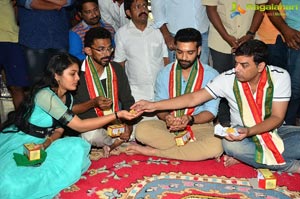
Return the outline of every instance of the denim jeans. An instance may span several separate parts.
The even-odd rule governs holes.
[[[29,77],[29,78],[31,85],[32,85],[42,79],[44,74],[44,70],[45,70],[51,57],[57,54],[62,52],[66,52],[66,50],[61,49],[33,49],[23,46],[28,65]]]
[[[268,165],[257,163],[255,160],[255,145],[251,138],[246,138],[241,141],[236,141],[232,142],[225,139],[222,140],[223,147],[226,154],[238,160],[256,168],[265,168],[273,170],[283,171],[290,172],[295,172],[300,166],[300,146],[299,148],[300,140],[300,127],[294,126],[283,126],[278,129],[278,134],[282,139],[284,143],[284,151],[282,155],[286,162],[286,164],[282,165]]]
[[[278,35],[275,44],[268,44],[268,54],[269,52],[268,60],[268,64],[280,67],[286,69],[287,65],[287,46],[280,35]]]
[[[297,113],[299,109],[300,105],[300,50],[296,50],[289,48],[288,49],[288,60],[287,69],[291,77],[291,87],[292,93],[287,112],[285,120],[286,124],[291,125],[295,125],[296,121]]]
[[[208,47],[208,31],[206,32],[201,34],[202,38],[202,42],[201,51],[200,59],[201,63],[206,64],[208,64],[210,53],[210,51]],[[172,51],[168,50],[168,55],[170,63],[174,62],[176,58],[176,51]],[[174,36],[176,35],[171,35]]]

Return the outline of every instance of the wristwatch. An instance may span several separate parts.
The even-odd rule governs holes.
[[[193,125],[195,120],[193,115],[189,115],[191,116],[191,118],[188,123],[188,125],[192,126]]]
[[[249,35],[253,37],[255,36],[255,33],[250,31],[251,30],[247,31],[246,35]]]

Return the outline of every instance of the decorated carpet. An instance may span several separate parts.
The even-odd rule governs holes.
[[[230,198],[260,198],[273,199],[300,198],[300,174],[295,174],[275,172],[274,174],[277,178],[277,187],[273,190],[266,190],[257,188],[253,188],[249,181],[251,179],[255,181],[257,176],[257,171],[249,166],[242,164],[238,164],[227,168],[223,166],[223,161],[210,160],[194,162],[173,160],[162,158],[137,155],[129,156],[122,152],[126,146],[123,146],[113,152],[109,158],[104,158],[101,150],[94,149],[91,153],[92,164],[88,171],[84,174],[78,182],[71,186],[61,191],[56,197],[56,199],[116,199],[120,198],[125,199],[185,199],[209,198],[213,199]]]

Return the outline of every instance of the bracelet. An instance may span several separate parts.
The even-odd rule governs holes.
[[[46,140],[50,140],[50,144],[49,145],[53,142],[53,140],[49,135],[48,137],[47,135]]]
[[[193,115],[189,115],[191,116],[191,119],[188,123],[188,125],[192,126],[194,124],[195,120]]]
[[[255,33],[254,33],[249,30],[248,30],[246,34],[246,35],[250,35],[254,37],[255,35]]]
[[[53,140],[51,137],[47,136],[46,135],[46,140],[45,141],[42,145],[41,149],[44,150],[45,150],[46,147],[45,144],[49,139],[50,143],[47,147],[48,147],[52,144]]]
[[[117,112],[118,111],[114,112],[116,120],[120,120],[119,119]]]

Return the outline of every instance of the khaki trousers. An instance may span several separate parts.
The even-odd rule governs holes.
[[[144,121],[138,124],[136,128],[136,139],[142,143],[158,150],[156,156],[174,159],[193,161],[197,161],[219,157],[223,152],[222,144],[220,138],[214,136],[214,127],[212,123],[200,124],[196,124],[191,127],[197,140],[193,142],[189,142],[183,146],[177,146],[174,137],[175,137],[174,133],[170,133],[166,126],[165,122],[160,120],[153,120],[149,121]]]

